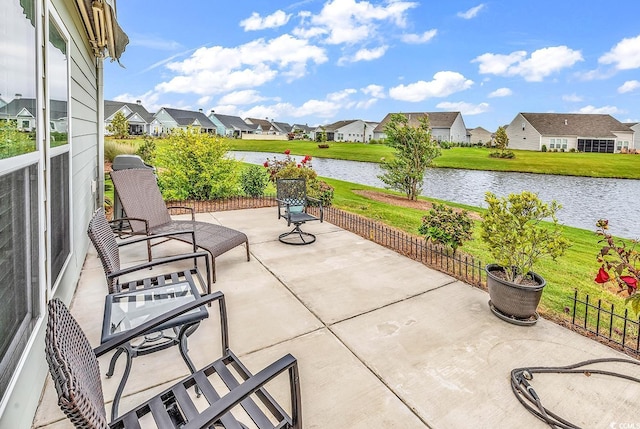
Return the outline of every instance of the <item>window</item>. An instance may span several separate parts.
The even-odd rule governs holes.
[[[549,147],[550,149],[554,149],[555,147],[555,139],[553,138],[551,138],[549,142]]]
[[[36,30],[37,18],[34,0],[12,0],[3,4],[0,20],[0,92],[2,100],[0,106],[0,188],[0,397],[4,396],[13,374],[39,316],[40,290],[39,247],[39,205],[38,184],[39,158],[37,140],[36,121],[42,119],[37,108]],[[18,120],[18,115],[31,115],[35,120]]]

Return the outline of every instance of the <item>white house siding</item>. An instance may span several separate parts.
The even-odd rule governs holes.
[[[163,133],[174,128],[178,128],[179,126],[177,122],[163,109],[162,109],[155,114],[155,118],[162,124],[163,128]]]
[[[98,172],[103,163],[98,161],[99,151],[98,143],[102,141],[103,120],[99,115],[102,111],[100,107],[103,102],[98,85],[98,68],[91,52],[85,35],[80,33],[77,27],[84,31],[74,3],[67,0],[52,0],[52,4],[70,35],[70,46],[69,51],[71,75],[70,87],[71,97],[69,105],[70,120],[71,164],[71,216],[70,223],[72,230],[71,257],[55,291],[55,296],[69,303],[74,292],[86,255],[89,243],[86,233],[86,227],[96,207],[98,201],[102,201],[102,192],[92,193],[92,183],[100,178]],[[15,376],[15,386],[8,394],[0,419],[0,428],[30,428],[48,372],[48,368],[44,356],[44,334],[46,327],[46,313],[41,309],[41,322],[34,331],[30,346],[23,354],[23,362]],[[45,301],[52,298],[47,291],[51,285],[43,285],[42,295]],[[40,224],[40,235],[44,235],[44,228]],[[40,177],[39,181],[44,182],[44,178]]]
[[[450,130],[451,142],[460,143],[468,143],[469,139],[467,135],[467,130],[465,125],[461,114],[458,114],[452,125]]]
[[[634,131],[633,138],[633,146],[636,150],[640,150],[640,123],[636,123],[636,124],[631,126],[630,128]]]
[[[506,132],[509,139],[508,147],[512,149],[532,150],[537,151],[541,150],[541,136],[522,115],[519,113],[507,127]]]
[[[334,137],[335,141],[356,142],[363,142],[365,131],[365,122],[360,120],[356,120],[356,121],[339,128],[334,131]],[[369,129],[371,127],[367,124],[367,134],[372,133],[373,128]],[[342,135],[342,139],[337,138],[339,134]]]

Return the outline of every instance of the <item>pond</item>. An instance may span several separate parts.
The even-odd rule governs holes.
[[[453,169],[431,168],[426,171],[422,195],[433,198],[478,207],[486,207],[484,200],[485,192],[490,191],[499,196],[521,192],[525,190],[536,192],[543,201],[548,202],[554,199],[564,206],[557,214],[560,222],[567,225],[594,231],[596,221],[601,218],[608,218],[612,235],[630,238],[640,238],[640,180],[594,178],[505,172]],[[376,163],[313,158],[313,167],[320,176],[382,188],[384,184],[377,176],[382,172]],[[269,157],[283,158],[282,154],[251,152],[230,152],[233,156],[248,163],[261,164]]]

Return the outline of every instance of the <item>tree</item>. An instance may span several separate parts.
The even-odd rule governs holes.
[[[107,127],[107,131],[112,134],[116,138],[122,139],[123,138],[127,138],[129,135],[129,125],[128,121],[122,112],[118,111],[114,116],[111,122]]]
[[[509,141],[506,131],[505,127],[501,126],[497,130],[494,137],[494,145],[497,150],[491,153],[489,157],[500,158],[514,158],[515,154],[507,148]]]
[[[409,200],[416,200],[418,195],[421,191],[426,169],[436,157],[440,156],[440,147],[433,141],[428,117],[424,116],[420,118],[418,126],[410,126],[407,117],[402,114],[393,114],[385,128],[386,137],[386,144],[395,149],[395,157],[389,161],[383,160],[379,166],[386,172],[378,177],[385,183],[387,188],[404,192]]]

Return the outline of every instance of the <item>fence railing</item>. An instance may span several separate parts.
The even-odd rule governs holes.
[[[639,333],[640,323],[640,318],[636,319],[629,318],[629,310],[625,308],[623,313],[617,313],[613,304],[603,304],[602,300],[598,298],[597,302],[591,302],[589,295],[585,295],[584,301],[578,298],[578,291],[574,291],[573,306],[571,319],[571,323],[573,327],[583,331],[594,336],[599,340],[603,340],[611,346],[614,345],[624,352],[636,356],[640,356],[640,337]]]

